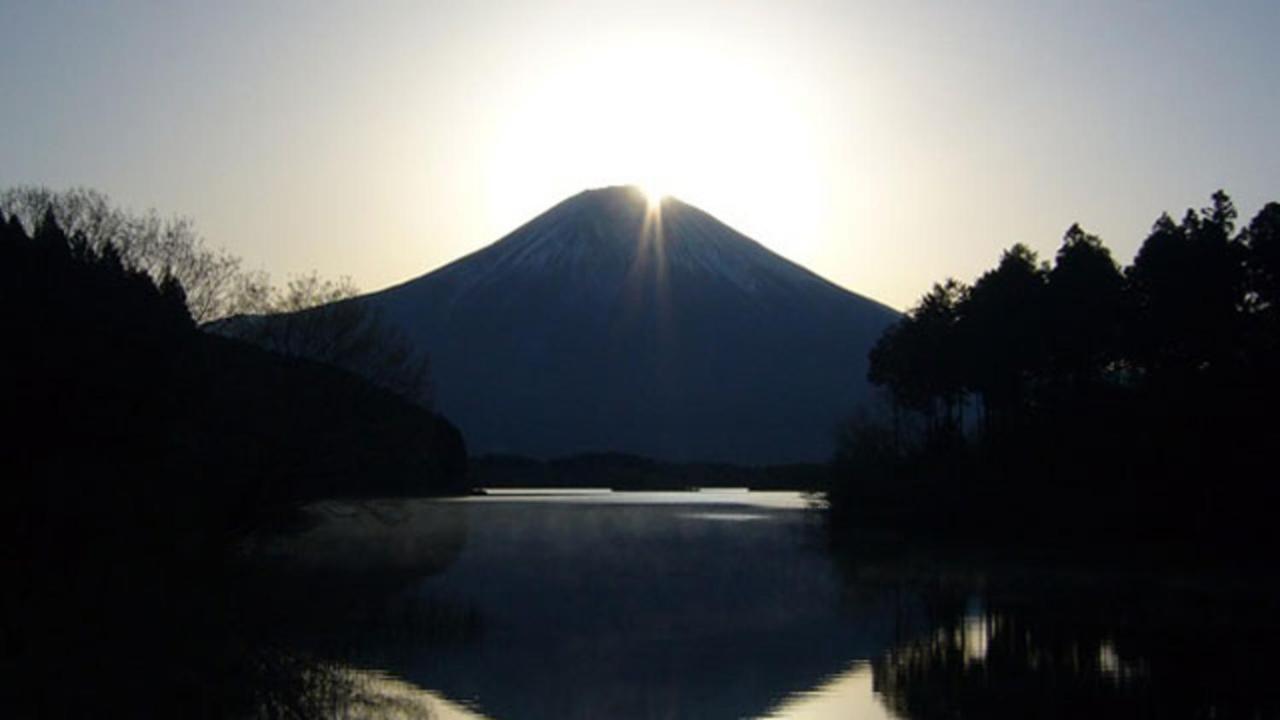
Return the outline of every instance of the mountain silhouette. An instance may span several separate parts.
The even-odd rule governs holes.
[[[835,428],[870,392],[865,380],[867,350],[898,314],[883,305],[847,291],[781,257],[696,208],[670,197],[652,205],[636,187],[613,187],[582,192],[562,202],[495,243],[424,276],[356,300],[373,304],[431,356],[438,409],[459,424],[473,452],[547,457],[594,451],[619,451],[678,461],[720,461],[752,464],[826,460],[832,450]]]

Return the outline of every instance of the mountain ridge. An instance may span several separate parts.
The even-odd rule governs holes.
[[[633,185],[614,185],[585,189],[561,201],[539,215],[523,223],[498,239],[434,269],[423,275],[400,282],[368,294],[377,295],[393,291],[421,280],[427,275],[443,272],[502,246],[511,239],[521,236],[539,224],[568,211],[584,201],[589,202],[601,198],[616,202],[630,201],[636,207],[649,204],[642,190]],[[707,221],[721,226],[730,231],[735,238],[789,266],[793,270],[803,274],[835,291],[852,295],[868,303],[873,303],[888,312],[897,313],[895,309],[874,299],[844,287],[769,248],[764,244],[736,230],[713,215],[674,196],[663,196],[660,201],[660,208],[674,207],[679,213],[692,213]]]

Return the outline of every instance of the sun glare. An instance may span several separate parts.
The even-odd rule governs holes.
[[[658,186],[651,183],[641,183],[638,187],[645,197],[649,206],[654,207],[660,206],[663,199],[667,194],[661,190]]]
[[[817,236],[818,199],[823,197],[821,158],[810,139],[815,135],[804,119],[805,98],[792,93],[793,82],[745,53],[719,53],[673,37],[638,37],[587,57],[566,57],[538,81],[523,87],[520,102],[504,117],[491,153],[490,177],[496,232],[506,232],[561,199],[585,189],[631,183],[640,186],[651,208],[661,207],[662,197],[672,197],[701,208],[770,247],[803,262],[807,244]]]

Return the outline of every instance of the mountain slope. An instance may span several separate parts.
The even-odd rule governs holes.
[[[473,451],[518,453],[542,457],[603,450],[630,452],[666,459],[761,463],[826,459],[835,427],[865,396],[866,351],[897,313],[842,289],[780,257],[695,208],[670,198],[652,208],[635,188],[617,187],[583,192],[559,204],[496,243],[425,276],[358,300],[373,304],[431,354],[439,409],[459,423]]]

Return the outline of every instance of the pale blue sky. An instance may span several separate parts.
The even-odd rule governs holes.
[[[967,279],[993,264],[1000,249],[1020,240],[1048,255],[1073,220],[1100,235],[1127,262],[1158,212],[1203,205],[1213,189],[1227,188],[1246,216],[1280,195],[1280,2],[1065,2],[645,2],[2,2],[0,15],[0,186],[23,183],[94,186],[129,206],[192,216],[207,237],[277,275],[316,269],[375,289],[425,272],[492,241],[551,204],[585,187],[632,182],[651,183],[703,208],[774,249],[853,290],[904,308],[945,274]]]

